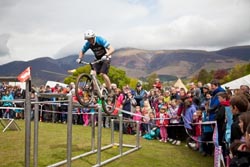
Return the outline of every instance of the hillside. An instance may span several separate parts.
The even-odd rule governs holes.
[[[125,70],[128,76],[137,78],[141,77],[145,77],[153,73],[163,76],[181,77],[191,77],[203,68],[208,70],[224,69],[229,69],[237,64],[248,63],[250,59],[250,46],[240,46],[236,47],[232,47],[210,52],[201,50],[144,50],[133,48],[127,48],[117,49],[113,55],[112,61],[112,65]],[[16,61],[6,64],[0,66],[0,76],[16,76],[28,66],[32,66],[32,83],[36,85],[45,84],[47,80],[50,80],[62,82],[67,74],[67,70],[79,67],[79,65],[74,62],[78,55],[70,55],[64,58],[56,59],[45,57],[36,59],[26,62],[20,61]],[[85,56],[87,61],[93,59],[93,56]]]

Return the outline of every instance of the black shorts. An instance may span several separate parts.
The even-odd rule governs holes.
[[[112,61],[108,60],[105,60],[105,61],[97,63],[93,65],[94,69],[97,73],[98,74],[103,73],[104,74],[108,74],[110,66],[110,62]]]

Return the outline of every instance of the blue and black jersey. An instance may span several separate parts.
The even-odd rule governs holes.
[[[110,44],[108,41],[103,38],[99,36],[96,36],[95,39],[95,44],[93,45],[89,44],[91,43],[87,41],[83,47],[82,50],[83,54],[84,53],[89,49],[91,49],[93,51],[96,58],[97,59],[99,60],[100,59],[106,54],[106,49],[104,48],[108,48]]]

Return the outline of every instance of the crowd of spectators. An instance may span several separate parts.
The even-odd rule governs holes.
[[[184,88],[174,87],[164,87],[158,77],[150,90],[145,90],[142,83],[138,82],[135,88],[132,88],[127,85],[119,88],[113,83],[112,87],[116,93],[117,101],[116,107],[120,109],[124,119],[134,121],[140,121],[140,134],[143,138],[151,140],[158,140],[163,143],[169,143],[173,145],[181,145],[182,142],[186,142],[189,147],[200,152],[204,156],[212,155],[214,152],[214,146],[213,135],[215,128],[218,130],[218,144],[222,147],[222,151],[225,162],[229,163],[228,159],[231,160],[230,165],[232,166],[237,163],[242,163],[249,162],[250,146],[250,109],[250,90],[248,85],[240,85],[238,90],[223,89],[218,80],[214,79],[209,83],[203,85],[201,82],[193,83],[189,83],[187,92]],[[25,91],[18,86],[9,86],[4,83],[1,86],[1,106],[6,107],[0,110],[0,118],[7,118],[24,119],[23,109],[8,109],[8,107],[23,107],[23,103],[10,102],[13,100],[25,98]],[[56,104],[56,100],[62,100],[64,99],[46,98],[40,98],[41,101],[54,101],[55,103],[41,105],[40,116],[40,121],[66,123],[67,119],[67,104],[62,102]],[[90,115],[96,110],[82,107],[84,108],[74,108],[73,123],[89,126],[91,122]],[[73,101],[77,102],[75,95],[75,86],[73,82],[69,86],[65,87],[58,85],[54,87],[46,86],[41,86],[38,91],[41,93],[61,93],[66,94],[71,93],[73,96]],[[132,123],[123,123],[123,132],[129,134],[135,134],[135,125]],[[110,128],[110,117],[103,117],[103,127]],[[119,112],[115,110],[112,116],[115,118]],[[100,103],[100,99],[95,99],[94,104]]]

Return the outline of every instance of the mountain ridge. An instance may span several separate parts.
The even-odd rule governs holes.
[[[229,69],[238,64],[249,63],[250,57],[250,45],[248,46],[238,46],[221,49],[216,51],[194,50],[183,49],[175,50],[147,50],[132,48],[121,48],[116,50],[112,56],[112,61],[111,65],[123,69],[129,77],[134,77],[136,78],[145,77],[153,73],[160,75],[190,78],[202,69],[211,70],[222,69]],[[14,61],[0,66],[0,76],[16,76],[29,66],[32,66],[32,83],[36,85],[45,84],[47,80],[63,82],[63,79],[68,75],[67,72],[70,69],[76,68],[80,66],[75,61],[78,56],[73,54],[65,57],[56,59],[48,57],[43,57],[27,61]],[[93,55],[86,55],[84,58],[85,61],[90,61],[94,59]]]

